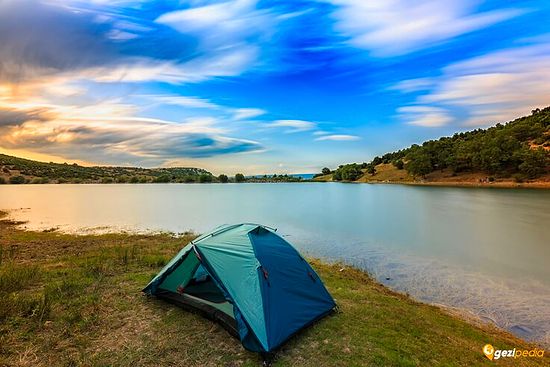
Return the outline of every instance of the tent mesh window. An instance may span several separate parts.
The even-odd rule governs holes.
[[[238,331],[233,310],[233,305],[227,301],[223,293],[216,284],[212,277],[204,267],[200,263],[194,252],[190,251],[187,255],[182,264],[166,277],[158,286],[157,296],[163,298],[184,308],[191,311],[197,311],[208,318],[218,322],[234,336],[238,336]]]

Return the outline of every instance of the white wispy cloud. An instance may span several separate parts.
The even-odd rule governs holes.
[[[415,106],[399,107],[400,116],[407,122],[422,126],[442,126],[452,121],[447,111],[459,109],[466,114],[468,118],[458,123],[468,126],[485,126],[508,121],[516,117],[529,114],[532,109],[550,104],[550,74],[547,69],[550,64],[550,43],[541,43],[496,51],[491,53],[455,63],[443,68],[441,76],[433,80],[433,85],[426,87],[426,91],[417,98]]]
[[[321,136],[315,139],[317,141],[351,141],[360,140],[359,136],[352,135],[338,134],[331,134],[333,135],[329,135]]]
[[[318,136],[322,135],[326,135],[330,134],[329,132],[321,130],[316,130],[318,131],[313,132],[313,135]]]
[[[440,127],[450,123],[453,119],[445,109],[431,106],[406,106],[398,108],[399,116],[407,123],[413,125],[428,127]]]
[[[415,79],[411,79],[401,81],[398,83],[387,88],[390,90],[395,90],[406,93],[411,92],[426,90],[433,86],[434,82],[433,78],[419,78]]]
[[[173,105],[193,109],[203,109],[212,110],[226,115],[228,119],[237,121],[238,120],[246,120],[266,114],[268,112],[259,108],[236,108],[218,104],[208,99],[193,96],[173,95],[141,95],[139,96],[162,104]]]
[[[248,119],[260,116],[265,114],[266,112],[267,111],[257,108],[237,108],[232,110],[233,112],[233,117],[235,120],[239,120]]]
[[[401,55],[429,47],[457,36],[478,30],[523,14],[526,10],[518,9],[506,9],[477,12],[478,1],[472,0],[464,0],[455,2],[432,0],[409,1],[405,0],[388,0],[384,1],[370,0],[325,0],[337,6],[332,15],[336,20],[336,30],[349,39],[349,43],[356,47],[369,50],[372,55],[379,57],[387,57]]]
[[[189,62],[179,66],[185,69],[190,69],[202,77],[227,76],[239,75],[253,66],[258,60],[261,49],[261,44],[267,41],[275,31],[276,15],[266,10],[257,9],[257,0],[232,0],[223,2],[198,6],[166,13],[156,19],[157,23],[169,26],[184,34],[192,36],[197,40],[200,56]],[[186,70],[186,74],[190,72]]]
[[[192,96],[170,95],[157,95],[148,97],[163,104],[175,105],[185,107],[204,109],[219,109],[223,107],[216,104],[207,99]]]
[[[267,124],[268,127],[277,128],[289,128],[284,132],[290,133],[306,131],[315,129],[318,125],[314,122],[301,120],[277,120]]]

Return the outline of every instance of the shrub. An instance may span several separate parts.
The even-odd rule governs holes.
[[[199,175],[199,183],[210,183],[214,180],[213,179],[212,175],[208,174],[203,174]]]
[[[10,184],[24,184],[26,182],[25,177],[18,175],[20,176],[11,176],[9,180]]]
[[[368,166],[367,164],[366,170],[367,168],[367,173],[371,175],[374,175],[376,173],[376,169],[374,165],[373,164],[369,164]]]
[[[157,177],[152,181],[155,183],[169,183],[171,180],[171,176],[167,175],[168,174],[164,174]]]
[[[398,170],[402,170],[404,168],[404,164],[403,160],[399,159],[392,162],[392,163]]]
[[[363,173],[361,170],[360,165],[354,164],[349,164],[340,166],[333,174],[333,179],[336,180],[354,181],[358,179]]]
[[[519,183],[523,183],[525,179],[525,176],[523,174],[517,173],[519,174],[515,174],[512,176],[515,182]]]
[[[237,173],[235,176],[235,182],[239,182],[238,183],[246,181],[245,180],[245,176],[241,173]]]

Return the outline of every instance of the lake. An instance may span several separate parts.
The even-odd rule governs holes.
[[[521,337],[550,345],[550,191],[521,189],[491,189],[327,183],[271,184],[258,184],[30,185],[0,185],[0,209],[13,209],[10,214],[13,219],[28,220],[27,227],[33,229],[57,228],[70,232],[116,230],[181,232],[191,230],[199,233],[225,223],[254,222],[274,227],[304,254],[334,261],[343,261],[365,269],[382,282],[394,289],[408,293],[419,300],[458,308],[495,323]]]

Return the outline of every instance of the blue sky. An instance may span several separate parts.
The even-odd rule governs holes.
[[[308,1],[237,1],[23,0],[0,0],[0,152],[38,159],[96,164],[155,166],[199,166],[217,173],[298,173],[319,171],[323,166],[334,167],[341,163],[367,161],[378,155],[433,138],[509,120],[550,104],[550,3],[542,1],[330,0]]]

